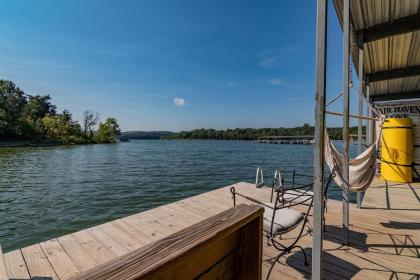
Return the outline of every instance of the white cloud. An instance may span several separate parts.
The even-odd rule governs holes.
[[[235,83],[233,82],[229,82],[228,81],[227,86],[234,87],[235,85]]]
[[[271,68],[275,66],[276,66],[277,62],[279,58],[275,56],[271,56],[273,57],[264,58],[264,59],[260,61],[259,65],[262,67]]]
[[[173,101],[173,105],[177,107],[182,107],[186,105],[186,103],[184,99],[182,98],[174,98]]]
[[[296,60],[302,53],[304,49],[303,45],[285,45],[278,49],[267,49],[262,51],[257,54],[257,58],[259,59],[259,66],[266,68],[274,68],[287,65],[295,64]]]
[[[280,86],[278,85],[283,85],[284,83],[284,81],[278,78],[272,78],[274,79],[270,79],[269,82],[271,85]]]

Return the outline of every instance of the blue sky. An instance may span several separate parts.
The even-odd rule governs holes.
[[[0,12],[0,78],[13,80],[29,94],[50,94],[60,110],[67,109],[79,120],[86,109],[99,112],[102,118],[113,116],[118,119],[123,130],[170,130],[175,131],[199,128],[272,127],[300,125],[304,123],[313,124],[315,65],[315,26],[316,0],[262,1],[181,0],[119,1],[90,0],[78,1],[28,1],[2,1]],[[342,89],[342,34],[332,5],[330,5],[329,32],[328,94],[331,98]],[[341,125],[340,118],[332,117],[328,119],[329,125]],[[340,101],[333,109],[342,110]]]

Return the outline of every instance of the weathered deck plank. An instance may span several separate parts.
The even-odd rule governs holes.
[[[73,262],[67,253],[62,247],[60,243],[56,239],[52,239],[47,241],[40,243],[40,245],[46,256],[53,268],[57,275],[61,279],[68,279],[80,273],[80,271]]]
[[[34,245],[21,249],[22,254],[27,267],[31,278],[42,278],[49,279],[58,280],[59,278],[50,263],[44,252],[39,244],[34,244]]]
[[[22,254],[20,250],[15,250],[4,255],[5,259],[6,267],[10,279],[14,279],[29,280],[30,276],[24,260]]]
[[[375,178],[372,187],[367,190],[361,210],[352,205],[350,209],[350,234],[351,246],[341,246],[341,202],[328,200],[327,225],[324,242],[325,256],[325,276],[329,279],[373,279],[384,278],[407,279],[420,277],[420,184],[386,184]],[[5,260],[8,272],[12,279],[28,279],[35,276],[43,276],[55,279],[63,279],[129,252],[221,212],[233,206],[231,194],[230,186],[175,202],[75,233],[5,254]],[[299,252],[293,252],[281,259],[274,269],[271,279],[304,279],[309,277],[310,266],[303,266],[303,255]],[[268,201],[270,197],[270,188],[257,189],[251,184],[239,183],[234,185],[237,190],[260,200]],[[310,257],[312,238],[308,232],[300,242]],[[274,256],[277,252],[275,248],[264,246],[263,259]],[[292,232],[283,237],[285,242],[296,233]],[[263,275],[269,268],[268,263],[263,263]],[[237,202],[249,203],[240,197]]]
[[[96,239],[87,231],[83,230],[72,234],[75,239],[79,242],[80,246],[88,252],[92,257],[96,263],[101,264],[106,262],[118,256],[111,251],[110,251],[105,244],[103,244]]]
[[[103,230],[97,226],[86,230],[92,235],[92,236],[108,248],[111,252],[117,256],[120,256],[125,254],[129,252],[130,250],[117,240],[118,236],[113,236],[109,235]]]
[[[98,264],[94,259],[81,245],[75,238],[73,235],[69,234],[61,237],[57,239],[58,241],[80,271],[84,271],[94,267],[98,265]]]

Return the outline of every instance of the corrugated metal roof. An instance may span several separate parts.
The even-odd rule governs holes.
[[[364,46],[366,53],[366,59],[364,63],[365,72],[370,73],[412,66],[420,64],[420,31],[416,31],[386,38],[368,43]]]
[[[373,93],[376,94],[385,94],[402,93],[407,92],[420,91],[420,76],[413,76],[415,77],[410,77],[394,79],[385,81],[376,82],[372,83],[373,87]]]
[[[404,68],[410,66],[420,65],[420,30],[397,35],[364,44],[365,51],[364,64],[365,74],[374,73],[380,71],[388,71],[394,69]],[[361,30],[384,23],[388,23],[404,17],[420,13],[420,0],[350,0],[350,11],[353,30]],[[409,77],[371,83],[372,95],[399,93],[420,90],[420,76]],[[340,22],[342,23],[343,0],[333,0]],[[357,70],[358,58],[358,49],[356,44],[352,45],[352,54],[354,63]]]

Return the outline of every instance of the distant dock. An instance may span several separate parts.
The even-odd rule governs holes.
[[[262,137],[255,141],[258,143],[273,144],[295,144],[306,145],[313,144],[314,142],[314,137],[309,135],[305,135],[307,136],[266,136]]]

